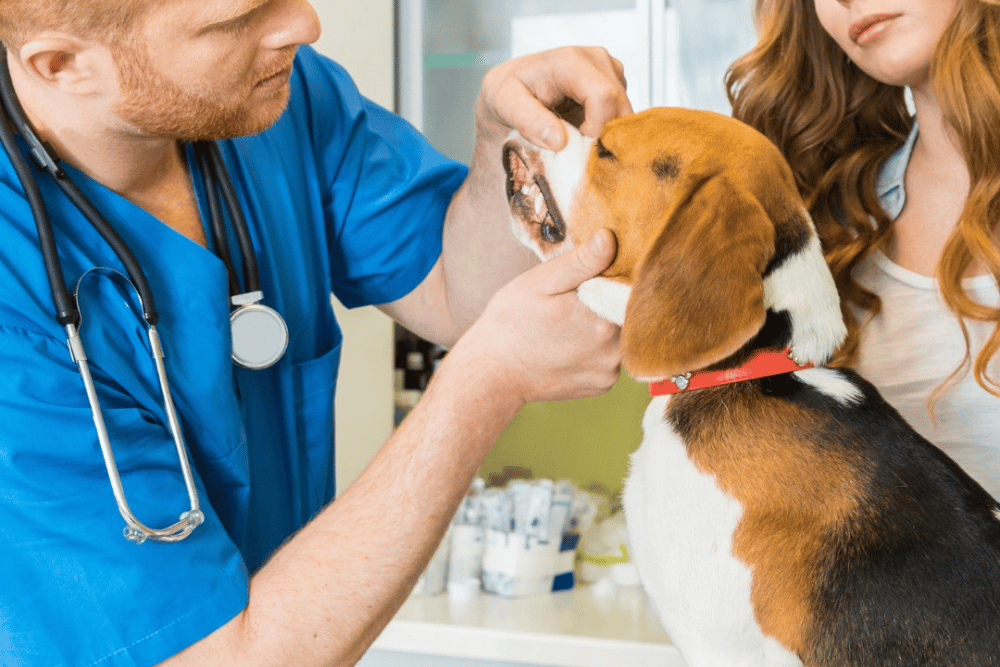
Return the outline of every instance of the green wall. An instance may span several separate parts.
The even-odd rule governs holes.
[[[628,467],[629,455],[641,444],[641,419],[649,400],[648,385],[637,383],[623,373],[611,391],[600,397],[549,403],[532,403],[525,407],[507,429],[482,466],[481,475],[489,480],[489,475],[500,473],[505,466],[517,466],[529,469],[536,478],[568,479],[585,488],[596,483],[614,493],[621,490]]]

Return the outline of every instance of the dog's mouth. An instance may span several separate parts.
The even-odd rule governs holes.
[[[545,176],[532,170],[521,153],[518,143],[510,140],[503,148],[503,160],[507,176],[507,199],[513,215],[519,219],[529,231],[535,231],[540,239],[550,244],[559,244],[566,239],[566,226]]]

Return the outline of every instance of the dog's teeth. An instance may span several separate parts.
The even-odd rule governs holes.
[[[530,185],[526,183],[522,188],[520,193],[526,196],[530,195],[531,187]]]
[[[534,207],[536,215],[540,215],[545,205],[544,198],[540,192],[538,192],[535,197]]]

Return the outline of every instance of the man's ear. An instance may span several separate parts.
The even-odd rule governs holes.
[[[774,253],[774,225],[755,198],[723,176],[712,176],[690,188],[688,198],[666,213],[662,229],[640,262],[626,312],[622,333],[624,363],[631,376],[643,380],[659,379],[704,368],[733,354],[762,327],[765,317],[762,274]]]
[[[25,73],[38,84],[56,88],[67,93],[79,95],[89,95],[101,91],[110,83],[108,75],[116,76],[111,55],[107,48],[89,40],[85,40],[60,32],[44,32],[30,39],[17,52],[17,62]]]

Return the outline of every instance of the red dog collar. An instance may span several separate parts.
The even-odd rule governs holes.
[[[695,372],[678,375],[666,380],[650,383],[650,396],[670,395],[781,374],[812,368],[812,364],[800,365],[790,358],[790,350],[781,351],[764,350],[755,354],[741,367],[716,371]]]

